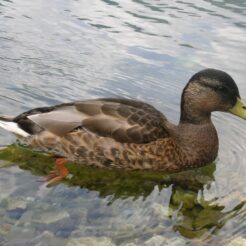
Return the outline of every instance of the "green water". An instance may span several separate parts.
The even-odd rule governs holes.
[[[132,201],[139,199],[144,203],[148,196],[150,196],[153,190],[160,191],[171,186],[171,194],[168,207],[165,207],[159,204],[152,205],[153,211],[161,216],[161,220],[171,218],[175,212],[180,219],[176,223],[172,225],[173,230],[188,238],[194,238],[199,237],[209,230],[210,226],[218,226],[224,223],[217,221],[223,218],[223,208],[212,204],[198,195],[200,189],[205,185],[209,185],[214,179],[213,174],[215,170],[215,165],[211,164],[205,167],[198,169],[170,175],[162,173],[146,172],[130,172],[119,170],[107,170],[88,167],[81,167],[71,163],[67,165],[72,176],[63,182],[69,187],[78,186],[84,189],[98,192],[98,196],[103,199],[107,199],[107,206],[112,206],[118,200],[126,200],[130,197]],[[2,168],[6,168],[14,163],[19,163],[19,167],[30,172],[34,175],[41,176],[45,176],[52,168],[54,161],[49,157],[40,153],[36,153],[18,146],[11,146],[1,151],[0,158],[7,162],[2,162]],[[128,234],[130,230],[123,233],[119,231],[111,232],[113,237],[116,242],[120,242],[125,238],[132,238],[134,234],[130,236]],[[145,233],[153,233],[150,227]],[[135,236],[140,237],[139,232],[135,232]],[[17,205],[14,211],[19,209],[17,201]],[[238,210],[243,206],[238,206],[240,207],[234,210]],[[23,211],[18,212],[23,214]]]

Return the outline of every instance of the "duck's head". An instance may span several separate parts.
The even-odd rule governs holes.
[[[229,112],[242,118],[246,120],[246,104],[241,100],[238,88],[235,82],[230,75],[222,71],[214,69],[205,69],[193,75],[186,86],[183,91],[182,97],[181,108],[181,122],[188,122],[198,124],[208,121],[210,118],[211,112],[216,111]]]

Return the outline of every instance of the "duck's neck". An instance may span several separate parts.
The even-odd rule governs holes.
[[[194,105],[195,102],[191,104],[182,102],[181,107],[180,124],[184,124],[186,123],[199,125],[211,123],[211,113],[204,110],[200,110],[202,109],[196,105]],[[205,105],[204,106],[205,108]]]
[[[211,122],[211,115],[210,113],[206,114],[201,114],[200,112],[196,112],[194,111],[191,113],[187,113],[187,111],[185,112],[181,112],[180,120],[179,124],[184,124],[188,123],[189,124],[200,125],[207,124]]]
[[[186,158],[186,163],[183,163],[183,165],[188,165],[185,167],[197,167],[212,162],[216,158],[218,151],[218,138],[216,130],[210,119],[204,123],[200,124],[196,124],[184,122],[182,122],[177,126],[176,131],[176,140],[182,150],[182,151]]]
[[[196,88],[189,83],[187,85],[183,91],[181,99],[181,109],[180,120],[180,124],[185,123],[196,124],[200,124],[198,125],[204,124],[211,123],[211,115],[210,106],[211,108],[210,101],[206,99],[208,98],[200,98],[197,94]]]

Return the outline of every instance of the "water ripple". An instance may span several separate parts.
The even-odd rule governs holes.
[[[182,90],[192,74],[205,67],[212,67],[228,71],[236,81],[240,89],[241,96],[246,99],[245,69],[246,31],[245,17],[246,13],[246,1],[233,1],[202,0],[194,1],[183,0],[167,1],[135,0],[63,1],[51,1],[43,0],[31,1],[3,0],[0,4],[0,73],[1,77],[0,106],[1,114],[17,114],[30,108],[89,98],[119,96],[147,101],[155,106],[174,122],[179,121],[180,99]],[[95,236],[103,236],[108,237],[119,243],[130,242],[134,236],[140,245],[149,240],[167,240],[178,245],[194,245],[195,241],[189,238],[184,232],[189,233],[191,218],[182,213],[182,199],[175,204],[181,191],[173,184],[159,190],[156,185],[146,198],[140,197],[135,200],[131,197],[124,200],[116,199],[111,205],[107,205],[109,198],[101,198],[96,191],[62,186],[44,191],[37,185],[33,185],[34,176],[26,172],[15,169],[5,169],[0,176],[0,183],[5,184],[7,176],[11,185],[0,193],[0,198],[12,196],[16,199],[20,196],[38,199],[37,203],[28,202],[30,209],[22,219],[28,218],[37,219],[34,214],[40,214],[40,206],[53,211],[49,204],[59,204],[63,215],[71,214],[71,218],[62,220],[66,225],[63,232],[59,231],[66,241],[70,234],[74,237]],[[216,113],[213,117],[220,138],[220,150],[213,176],[213,182],[209,182],[196,192],[188,190],[184,191],[186,197],[192,197],[197,202],[192,209],[193,223],[198,215],[202,214],[201,203],[205,202],[208,212],[215,212],[219,219],[211,224],[192,230],[201,233],[197,238],[205,244],[214,245],[226,243],[245,236],[246,217],[245,162],[245,141],[246,131],[244,122],[224,113]],[[15,233],[10,235],[18,241],[23,231],[19,221],[13,218],[22,214],[20,210],[12,213],[5,210],[7,205],[0,200],[0,231],[10,226]],[[13,138],[0,129],[0,146],[13,142]],[[81,207],[87,216],[82,222],[76,219],[73,209],[79,215]],[[39,235],[40,225],[34,223],[36,232],[24,224],[34,237]],[[42,225],[58,240],[59,236],[55,234],[55,227]],[[35,245],[41,240],[45,235],[36,240]],[[3,236],[0,232],[0,244]],[[26,180],[33,181],[26,185]],[[105,224],[112,226],[105,229]],[[76,220],[76,226],[71,226]],[[129,228],[130,232],[124,233]]]

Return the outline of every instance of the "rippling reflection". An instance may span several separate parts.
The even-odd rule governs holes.
[[[67,216],[73,217],[75,207],[78,214],[87,210],[87,219],[97,227],[98,220],[106,221],[110,216],[109,226],[113,226],[114,234],[111,227],[105,235],[110,235],[117,244],[138,238],[137,242],[142,244],[145,237],[151,237],[155,234],[165,235],[171,240],[173,233],[177,232],[186,238],[198,238],[207,244],[211,243],[211,233],[215,235],[222,231],[224,227],[228,227],[227,222],[233,218],[239,218],[243,223],[245,220],[246,210],[244,205],[246,201],[240,201],[236,204],[229,206],[220,205],[217,199],[206,198],[205,192],[210,192],[214,179],[215,163],[198,169],[170,175],[152,172],[127,172],[115,170],[107,170],[88,167],[79,167],[73,164],[68,165],[70,172],[73,176],[65,182],[70,188],[61,187],[46,188],[27,173],[16,169],[7,168],[12,163],[17,161],[22,169],[31,171],[33,175],[46,175],[52,166],[53,162],[48,156],[32,152],[27,149],[17,146],[11,146],[1,151],[0,158],[12,162],[1,162],[2,170],[7,178],[11,181],[14,174],[14,182],[21,183],[14,192],[10,190],[10,197],[2,197],[1,208],[9,207],[3,221],[8,222],[8,216],[18,216],[19,222],[11,228],[15,231],[20,231],[23,225],[28,231],[33,226],[38,229],[41,223],[45,229],[55,233],[57,229],[54,219],[50,221],[45,215],[54,212],[53,207],[46,207],[44,213],[40,218],[35,215],[40,209],[39,202],[45,203],[56,201],[56,209],[66,208]],[[35,191],[38,204],[31,199],[26,200],[26,207],[21,209],[17,206],[23,206],[16,195],[25,191],[27,197],[32,197]],[[66,229],[69,236],[74,230],[81,235],[88,235],[80,227],[81,220],[74,220],[74,225]],[[29,190],[29,185],[23,185],[23,179],[30,179],[33,188]],[[233,233],[244,229],[237,225],[237,231],[233,228]],[[84,196],[87,188],[91,194]],[[94,204],[86,200],[90,197],[89,201],[96,200]],[[26,224],[26,216],[31,223]],[[179,243],[186,243],[182,239]],[[12,186],[6,186],[8,190]],[[83,188],[78,190],[77,186]],[[13,202],[11,206],[8,201]],[[124,224],[127,219],[127,226]],[[100,206],[97,205],[100,200]],[[229,234],[227,231],[227,239]]]
[[[121,96],[147,101],[165,113],[168,118],[175,122],[179,119],[179,106],[182,89],[192,74],[205,67],[213,67],[227,71],[236,81],[239,86],[242,97],[246,99],[245,69],[246,31],[245,26],[246,2],[241,0],[156,1],[138,0],[59,1],[1,0],[0,5],[0,78],[0,114],[17,114],[30,108],[86,98]],[[47,189],[36,183],[36,177],[15,167],[1,169],[0,176],[1,191],[0,198],[0,243],[7,238],[13,240],[13,245],[37,244],[50,238],[55,245],[65,245],[65,241],[83,237],[106,237],[118,243],[129,242],[135,238],[142,243],[153,239],[155,234],[176,245],[195,244],[201,239],[209,245],[223,245],[231,240],[246,237],[246,213],[245,123],[231,116],[216,112],[213,118],[220,137],[220,149],[215,169],[209,175],[197,176],[206,181],[195,189],[190,187],[190,183],[183,185],[174,178],[154,181],[145,176],[135,179],[130,174],[122,175],[114,173],[94,171],[86,180],[82,173],[87,169],[81,169],[81,176],[68,182],[71,187],[61,185]],[[0,142],[2,146],[15,141],[13,137],[1,130],[0,135]],[[47,169],[41,165],[39,172],[29,164],[27,169],[38,175],[42,175]],[[47,220],[50,214],[56,214],[60,219],[49,224]],[[13,200],[23,207],[13,210],[9,204]],[[107,183],[97,178],[97,174],[110,178]],[[189,208],[185,205],[186,197],[190,202]],[[196,171],[187,176],[197,177]]]

